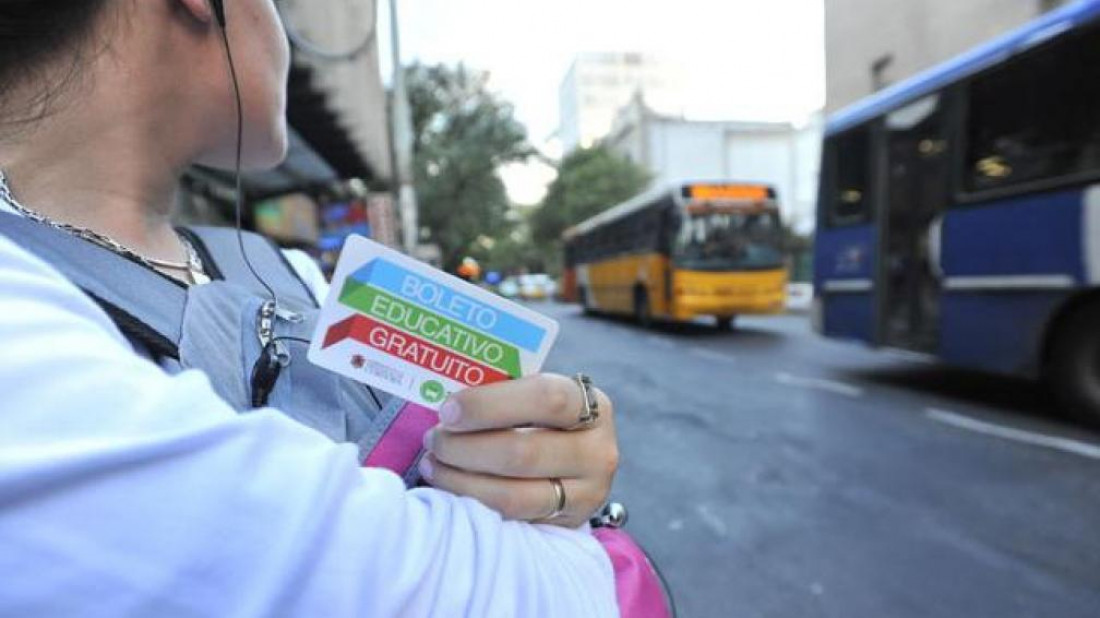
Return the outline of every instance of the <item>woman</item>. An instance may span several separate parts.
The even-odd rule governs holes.
[[[337,444],[271,408],[239,416],[210,382],[219,377],[194,371],[167,371],[95,303],[49,264],[19,247],[20,236],[0,236],[0,381],[3,387],[0,472],[0,615],[371,615],[605,616],[617,614],[612,566],[602,549],[585,530],[577,530],[605,501],[618,460],[610,401],[593,389],[599,420],[583,431],[568,431],[591,406],[577,380],[543,375],[459,393],[444,406],[439,427],[424,438],[431,452],[419,461],[424,479],[436,488],[409,489],[391,472],[361,467],[355,447]],[[196,263],[194,241],[171,227],[172,201],[181,172],[194,163],[231,169],[236,161],[237,108],[225,55],[229,40],[242,95],[244,165],[267,168],[281,161],[287,145],[284,111],[289,52],[272,0],[229,0],[224,40],[216,3],[204,0],[0,0],[0,163],[4,220],[45,227],[109,249],[184,286],[203,284],[216,264]],[[521,424],[548,429],[515,430]]]

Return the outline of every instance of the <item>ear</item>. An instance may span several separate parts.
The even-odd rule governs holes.
[[[205,24],[216,24],[218,16],[213,0],[173,0],[195,19]]]

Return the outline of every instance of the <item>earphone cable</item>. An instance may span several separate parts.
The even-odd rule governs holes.
[[[312,342],[308,339],[292,336],[279,336],[272,339],[271,344],[281,341],[291,341],[303,344],[309,346]],[[379,410],[382,410],[384,407],[380,399],[372,387],[368,385],[365,385],[371,397]]]
[[[234,93],[236,108],[236,140],[235,163],[235,183],[236,187],[235,206],[236,232],[240,254],[248,269],[253,276],[268,293],[278,308],[278,299],[275,291],[256,270],[249,257],[244,244],[243,229],[243,193],[242,170],[243,146],[243,101],[238,77],[226,26],[222,25],[220,29]]]
[[[222,40],[227,60],[235,98],[237,122],[236,132],[235,173],[236,192],[235,204],[236,232],[240,254],[251,274],[270,295],[273,302],[278,308],[278,297],[274,290],[255,269],[247,253],[243,238],[243,196],[242,169],[243,147],[243,101],[226,25],[223,17],[219,20]],[[294,341],[308,345],[311,341],[303,338],[288,336],[274,337],[269,344],[274,344],[281,341]],[[383,410],[383,405],[373,388],[368,385],[367,390],[379,410]]]

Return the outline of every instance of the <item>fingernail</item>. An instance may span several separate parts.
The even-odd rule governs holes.
[[[440,418],[443,425],[453,425],[457,423],[461,414],[461,408],[457,402],[453,400],[447,400],[441,407],[439,411]]]
[[[426,431],[423,438],[423,446],[424,450],[428,451],[432,451],[434,441],[435,429]]]
[[[426,479],[431,479],[434,471],[432,463],[428,457],[422,457],[418,465],[418,469],[421,476]]]

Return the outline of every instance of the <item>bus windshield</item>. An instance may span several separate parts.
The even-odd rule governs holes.
[[[707,271],[730,270],[759,270],[783,267],[782,231],[777,212],[762,212],[757,213],[711,213],[695,215],[687,215],[683,221],[676,243],[674,259],[676,265],[681,268]]]

